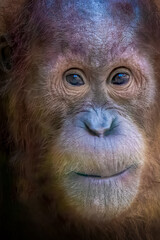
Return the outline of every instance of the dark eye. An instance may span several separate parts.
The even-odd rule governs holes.
[[[111,83],[117,85],[123,85],[128,83],[130,79],[130,75],[127,73],[118,73],[112,78]]]
[[[66,76],[66,81],[70,84],[74,86],[80,86],[84,85],[84,82],[81,76],[77,74],[70,74]]]

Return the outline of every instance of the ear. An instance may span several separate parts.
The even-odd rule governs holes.
[[[7,35],[3,35],[1,36],[0,37],[0,69],[4,72],[9,72],[12,68],[12,60],[11,62],[12,50],[11,43],[9,43],[9,37]]]

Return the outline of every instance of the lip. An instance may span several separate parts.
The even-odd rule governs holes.
[[[123,170],[119,172],[109,176],[107,176],[101,177],[103,176],[93,174],[92,176],[92,174],[88,174],[79,172],[74,172],[75,174],[81,177],[86,178],[102,179],[108,179],[116,177],[122,175],[128,171],[132,168],[133,168],[133,165],[130,166]]]

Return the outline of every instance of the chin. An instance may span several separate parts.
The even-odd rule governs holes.
[[[82,173],[70,172],[72,173],[67,174],[63,180],[63,187],[65,194],[66,199],[68,199],[68,204],[71,209],[77,213],[80,218],[87,219],[91,221],[109,221],[115,218],[130,207],[138,193],[140,182],[141,166],[132,165],[122,171],[110,176],[103,177],[96,175],[89,175]]]

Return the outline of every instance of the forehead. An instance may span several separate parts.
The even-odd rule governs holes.
[[[139,8],[136,0],[92,0],[84,1],[86,0],[77,0],[73,1],[68,0],[47,1],[48,15],[51,23],[49,32],[54,37],[48,37],[56,46],[56,50],[65,54],[66,51],[71,51],[89,59],[93,64],[100,65],[105,59],[112,55],[116,54],[121,51],[123,52],[126,47],[133,43],[133,37],[134,33],[133,29],[135,29],[139,20]]]
[[[47,10],[51,12],[53,11],[55,15],[57,13],[62,13],[61,17],[67,18],[70,14],[71,12],[75,11],[79,15],[85,18],[94,18],[97,16],[98,18],[105,17],[110,14],[114,14],[113,11],[115,11],[129,15],[134,12],[137,11],[139,3],[142,1],[138,0],[86,0],[46,0],[46,4]],[[56,8],[56,13],[55,11]]]

